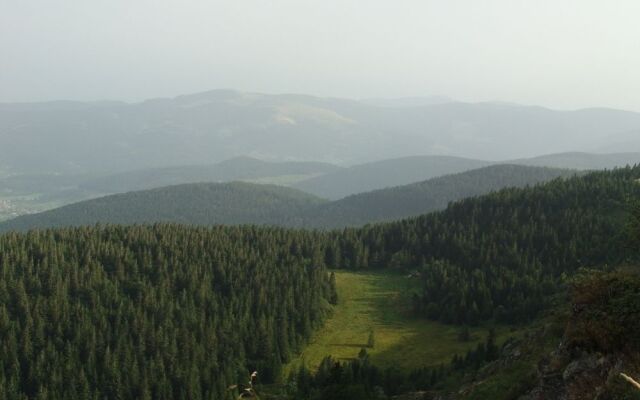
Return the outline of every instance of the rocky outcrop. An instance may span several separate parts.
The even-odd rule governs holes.
[[[538,383],[520,400],[606,400],[639,398],[640,394],[621,377],[621,373],[628,373],[633,376],[640,376],[640,350],[638,346],[638,319],[640,315],[640,277],[637,270],[608,273],[591,274],[574,284],[572,296],[572,312],[568,321],[563,339],[557,349],[542,359],[538,365]]]

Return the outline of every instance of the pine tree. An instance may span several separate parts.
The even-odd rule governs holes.
[[[374,348],[375,344],[375,338],[373,329],[372,328],[369,332],[367,342],[367,347],[370,348]]]
[[[335,306],[338,302],[338,296],[337,289],[335,272],[331,272],[329,282],[329,302]]]

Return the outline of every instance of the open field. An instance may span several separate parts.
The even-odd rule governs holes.
[[[325,356],[330,355],[340,360],[345,360],[356,357],[361,348],[366,347],[370,330],[374,332],[375,346],[367,349],[374,364],[382,366],[394,366],[404,370],[425,366],[431,366],[449,362],[455,353],[464,355],[468,349],[475,348],[478,342],[485,340],[488,331],[487,327],[471,328],[472,340],[465,342],[458,339],[460,327],[415,318],[409,315],[409,305],[411,294],[416,291],[419,284],[416,280],[403,275],[372,272],[354,272],[336,271],[339,301],[332,315],[314,336],[311,342],[300,355],[289,363],[288,368],[297,367],[303,362],[314,371]],[[506,327],[498,327],[497,331],[499,340],[515,334]]]

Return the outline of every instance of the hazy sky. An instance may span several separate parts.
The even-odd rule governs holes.
[[[285,0],[0,0],[0,101],[31,101],[57,99],[118,99],[130,101],[223,88],[272,93],[293,92],[352,98],[446,95],[465,101],[500,100],[562,108],[604,106],[640,110],[640,0]]]

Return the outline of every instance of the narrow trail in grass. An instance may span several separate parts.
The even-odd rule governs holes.
[[[425,366],[433,366],[449,362],[455,353],[463,355],[471,348],[475,348],[478,342],[485,340],[488,328],[482,327],[471,329],[472,340],[465,342],[458,339],[461,327],[443,324],[413,317],[409,313],[411,293],[416,292],[419,284],[416,280],[397,274],[370,272],[354,272],[336,271],[336,279],[339,301],[332,315],[315,335],[301,354],[290,362],[285,369],[285,374],[293,368],[298,368],[302,362],[314,372],[325,356],[330,355],[341,361],[355,358],[360,350],[365,347],[373,363],[383,367],[394,366],[405,371]],[[366,347],[370,330],[374,330],[374,348]],[[498,328],[498,336],[509,336],[508,327]]]

